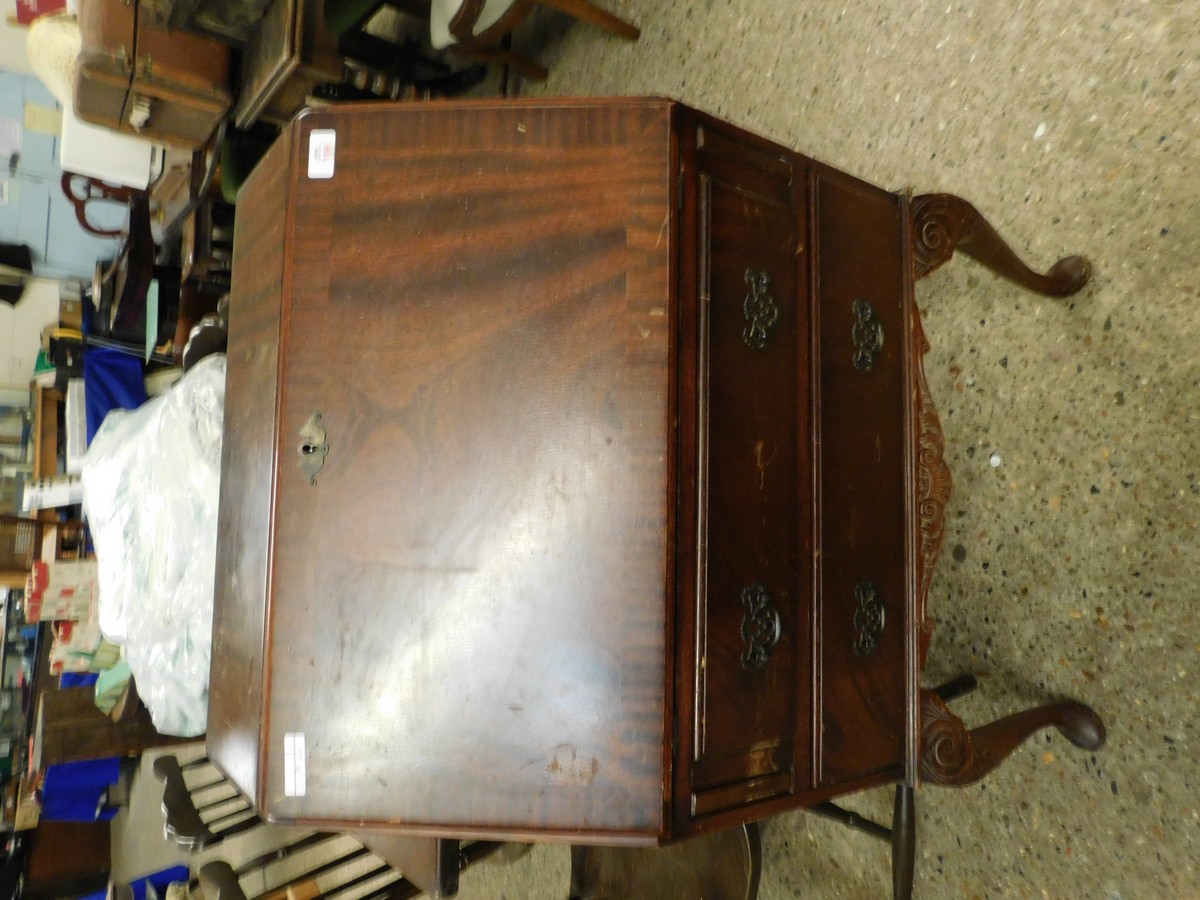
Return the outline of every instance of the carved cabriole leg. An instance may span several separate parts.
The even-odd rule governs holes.
[[[975,782],[987,774],[1036,731],[1053,725],[1071,743],[1083,749],[1094,750],[1103,746],[1106,734],[1104,725],[1097,713],[1085,704],[1074,701],[1059,702],[1020,712],[969,731],[935,691],[923,690],[921,694],[921,778],[929,783],[960,786]]]
[[[1092,271],[1091,263],[1083,257],[1073,256],[1062,258],[1045,274],[1039,274],[1025,265],[982,215],[967,201],[951,194],[929,194],[915,197],[911,203],[914,267],[914,277],[919,279],[929,274],[952,257],[955,249],[965,253],[1000,275],[1036,292],[1050,296],[1063,297],[1076,293],[1089,281]]]

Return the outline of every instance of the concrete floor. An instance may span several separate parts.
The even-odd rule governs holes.
[[[783,0],[605,0],[606,7],[638,22],[644,34],[635,46],[556,17],[545,17],[536,54],[551,70],[550,81],[523,94],[670,94],[882,186],[957,193],[971,200],[1036,268],[1075,252],[1095,263],[1094,283],[1069,303],[1041,298],[1000,280],[969,260],[958,259],[918,285],[917,297],[931,344],[925,370],[943,422],[956,488],[948,511],[946,544],[928,608],[938,622],[925,681],[931,685],[965,669],[981,676],[981,690],[955,704],[969,725],[1051,698],[1073,696],[1093,705],[1107,720],[1109,745],[1093,756],[1052,735],[1028,744],[984,782],[964,790],[920,789],[916,895],[922,898],[1200,898],[1200,793],[1196,719],[1200,642],[1195,601],[1200,453],[1195,446],[1200,286],[1200,5],[1182,0],[948,0],[850,4]],[[889,881],[885,846],[799,812],[767,823],[761,899],[886,897]],[[563,898],[557,850],[526,862],[522,883],[492,882],[468,872],[461,898]],[[890,791],[857,797],[857,807],[887,817]]]
[[[1066,303],[1037,297],[960,258],[918,285],[917,297],[933,349],[925,361],[930,388],[939,407],[956,488],[947,515],[946,545],[928,608],[938,624],[925,681],[931,685],[963,670],[979,674],[982,689],[955,704],[970,725],[1052,698],[1072,696],[1092,704],[1108,722],[1108,746],[1093,755],[1075,749],[1054,733],[1029,743],[981,784],[961,790],[920,789],[916,895],[921,898],[1200,898],[1200,800],[1196,718],[1200,643],[1195,598],[1200,453],[1193,444],[1200,338],[1200,114],[1200,6],[1190,0],[954,0],[848,4],[780,0],[603,0],[642,27],[642,40],[632,45],[547,14],[516,36],[552,69],[548,83],[520,88],[525,95],[660,94],[673,96],[886,187],[957,193],[971,200],[1036,268],[1074,252],[1092,259],[1096,278],[1083,294]],[[888,895],[888,855],[884,845],[801,812],[766,823],[761,898],[874,898]],[[462,900],[561,900],[566,894],[567,850],[541,846],[511,867],[477,867],[463,876]],[[846,803],[886,819],[892,795],[881,789]]]

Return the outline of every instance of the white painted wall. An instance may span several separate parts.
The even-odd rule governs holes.
[[[16,10],[12,4],[7,4],[5,19],[0,19],[0,68],[17,73],[32,74],[25,47],[28,29],[24,27],[12,26],[7,24],[7,15],[11,15]]]
[[[56,280],[32,278],[23,297],[15,307],[0,302],[0,388],[16,388],[26,395],[40,346],[40,338],[44,325],[58,322],[60,284]]]

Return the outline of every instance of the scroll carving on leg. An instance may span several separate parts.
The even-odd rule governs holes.
[[[1059,260],[1044,274],[1038,273],[1027,266],[988,222],[971,204],[959,197],[948,194],[928,194],[914,197],[910,205],[912,221],[914,277],[918,279],[928,275],[950,259],[956,249],[969,255],[998,274],[1034,291],[1048,296],[1065,297],[1075,294],[1090,280],[1092,269],[1090,262],[1081,256],[1069,256]]]
[[[916,358],[915,377],[917,388],[916,418],[918,440],[917,453],[917,508],[919,544],[917,559],[917,603],[916,620],[919,626],[919,670],[924,668],[934,624],[925,615],[933,574],[944,540],[945,510],[952,492],[953,482],[950,469],[944,458],[945,439],[924,372],[923,357],[930,347],[923,330],[918,313],[914,307],[912,315],[912,330],[914,342],[919,351]]]
[[[935,691],[921,690],[921,729],[920,766],[922,779],[931,783],[945,785],[967,785],[984,777],[1036,731],[1053,725],[1072,744],[1085,750],[1095,750],[1103,746],[1106,734],[1104,725],[1097,713],[1085,704],[1075,701],[1064,701],[1016,713],[975,729],[967,730],[961,720]]]

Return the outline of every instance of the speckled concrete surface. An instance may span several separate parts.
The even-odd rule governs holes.
[[[547,84],[521,87],[523,94],[670,94],[886,187],[952,191],[972,200],[1037,268],[1076,251],[1095,263],[1094,283],[1070,303],[1035,296],[960,258],[919,284],[917,297],[933,348],[925,367],[943,422],[957,487],[948,512],[947,543],[929,606],[938,623],[926,679],[931,684],[965,669],[981,675],[981,690],[955,704],[970,725],[1049,698],[1074,696],[1095,706],[1108,721],[1108,746],[1085,754],[1055,735],[1035,739],[979,785],[961,790],[920,789],[917,897],[1200,898],[1200,801],[1196,719],[1199,638],[1195,593],[1200,455],[1195,445],[1200,319],[1200,105],[1200,6],[1191,0],[1084,0],[848,3],[742,0],[608,0],[608,7],[640,23],[644,36],[635,46],[546,14],[516,37],[552,69]],[[886,897],[890,881],[884,845],[799,812],[767,822],[761,899]],[[543,847],[508,869],[475,869],[464,878],[463,900],[531,900],[566,896],[566,848]],[[887,817],[891,793],[877,790],[846,804]]]

